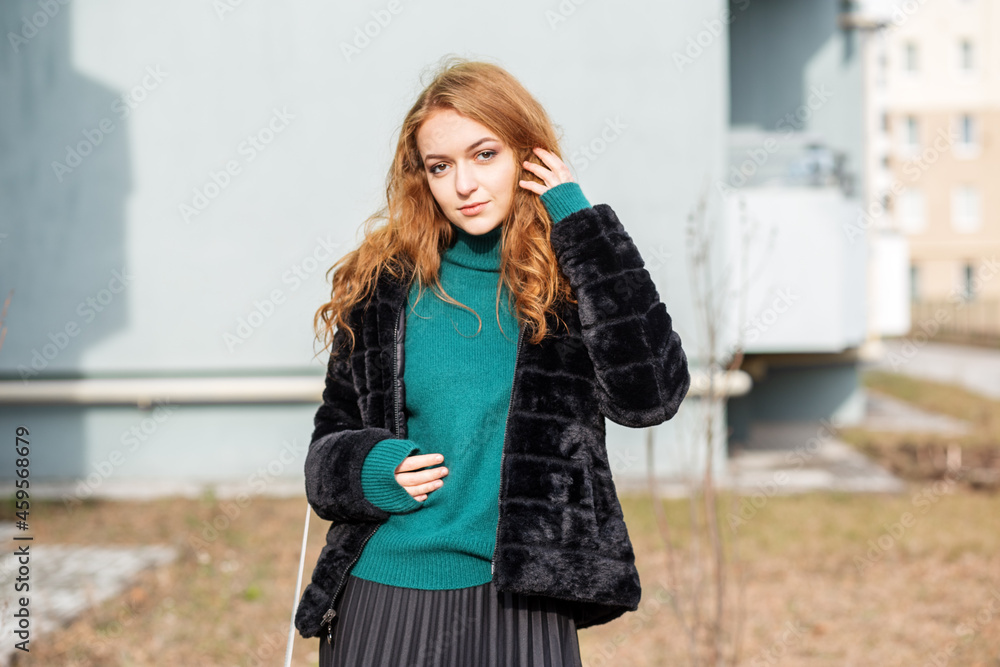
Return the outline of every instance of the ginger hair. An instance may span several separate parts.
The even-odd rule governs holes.
[[[558,264],[550,244],[552,222],[539,196],[521,187],[517,180],[539,180],[521,164],[526,160],[545,166],[532,150],[537,145],[562,158],[554,126],[544,109],[517,79],[497,64],[448,56],[440,62],[432,77],[404,118],[393,159],[386,180],[384,204],[361,224],[365,232],[361,244],[332,265],[326,275],[332,274],[331,299],[317,310],[313,323],[317,338],[330,347],[336,329],[345,329],[354,349],[355,334],[347,320],[353,306],[370,295],[383,271],[401,280],[403,270],[413,270],[409,281],[418,280],[419,294],[428,286],[445,301],[472,310],[446,294],[439,280],[440,255],[453,241],[454,231],[431,193],[416,139],[421,125],[434,111],[451,109],[487,127],[513,152],[518,168],[511,209],[501,224],[501,257],[496,306],[498,322],[502,282],[507,288],[518,323],[527,324],[526,332],[535,345],[550,331],[545,316],[551,312],[558,322],[560,309],[566,303],[577,303],[570,286]]]

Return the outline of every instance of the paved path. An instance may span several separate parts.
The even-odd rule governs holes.
[[[757,422],[752,427],[746,449],[733,453],[730,458],[725,484],[746,492],[789,493],[809,491],[874,492],[898,492],[904,489],[902,481],[832,434],[828,422],[807,420],[792,422]]]
[[[64,627],[85,610],[110,598],[120,597],[140,572],[148,568],[165,566],[178,556],[175,547],[167,545],[143,545],[106,547],[83,545],[40,544],[12,539],[18,533],[13,522],[0,522],[0,540],[7,546],[0,558],[0,636],[7,638],[0,645],[0,667],[8,667],[13,653],[20,653],[14,647],[14,613],[18,610],[18,594],[14,587],[19,565],[13,551],[20,545],[29,544],[30,642],[45,641],[46,636]],[[171,495],[193,498],[200,497],[210,490],[218,498],[237,498],[241,493],[254,497],[260,491],[242,482],[203,484],[179,481],[127,480],[107,480],[93,496],[109,500],[145,500]],[[32,482],[32,497],[66,501],[75,497],[77,483],[71,482]],[[270,497],[302,497],[303,512],[306,505],[302,478],[275,481],[269,485],[266,495]],[[124,626],[128,621],[130,608],[123,599],[115,615]],[[15,490],[12,484],[0,488],[1,493],[12,497]]]
[[[901,480],[849,445],[837,439],[818,420],[801,422],[755,423],[747,449],[730,453],[725,472],[715,480],[719,487],[741,491],[747,494],[763,493],[769,496],[815,491],[897,493],[906,489]],[[664,497],[680,498],[689,495],[688,485],[677,479],[660,479],[658,488]],[[619,491],[642,492],[648,489],[648,482],[643,478],[615,478]]]
[[[9,545],[29,544],[29,585],[30,643],[46,640],[44,636],[57,631],[87,608],[120,595],[139,572],[147,568],[161,566],[172,561],[177,555],[174,547],[165,545],[148,545],[129,547],[103,547],[80,545],[36,544],[11,540],[14,531],[12,523],[2,523],[0,527],[0,538]],[[5,639],[0,645],[0,665],[9,665],[12,654],[20,652],[14,648],[15,612],[19,609],[18,598],[26,593],[15,593],[14,579],[19,576],[20,565],[13,553],[16,547],[11,547],[0,559],[0,635]],[[116,617],[127,623],[127,614],[118,613]]]
[[[959,435],[969,433],[972,428],[968,422],[946,415],[924,411],[891,396],[868,390],[867,395],[867,417],[864,423],[866,429],[877,431],[921,432],[928,433],[933,432],[950,435]]]
[[[970,390],[992,398],[1000,399],[1000,350],[988,348],[932,342],[920,343],[916,341],[908,342],[904,340],[884,340],[886,354],[871,367],[935,381],[957,384]]]
[[[846,443],[832,436],[821,421],[794,422],[754,423],[746,449],[731,453],[725,474],[717,480],[720,487],[739,490],[744,493],[772,495],[816,491],[895,493],[905,490],[905,484],[900,479]],[[870,430],[956,434],[968,432],[971,427],[968,423],[945,415],[925,411],[889,396],[869,391],[866,400],[866,416],[861,425]],[[660,492],[667,497],[685,497],[688,493],[687,485],[675,479],[660,480]],[[643,491],[649,487],[645,479],[623,479],[620,484],[616,478],[618,489],[626,491]]]

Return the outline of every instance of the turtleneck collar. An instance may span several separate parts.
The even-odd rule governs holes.
[[[502,233],[502,224],[498,226],[489,232],[478,235],[467,232],[453,223],[449,223],[456,237],[452,245],[442,253],[442,262],[477,270],[499,272],[500,262],[500,244]]]

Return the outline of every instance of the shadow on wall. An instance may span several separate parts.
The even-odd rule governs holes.
[[[797,109],[811,94],[806,87],[808,79],[803,70],[829,42],[834,33],[839,32],[838,21],[840,2],[833,0],[804,3],[793,0],[765,0],[751,4],[744,0],[728,0],[734,23],[730,30],[730,50],[729,57],[732,103],[730,125],[747,125],[769,130],[791,110]],[[854,36],[845,32],[841,60],[846,63],[854,59]],[[766,72],[771,85],[761,86],[761,72]],[[775,48],[775,40],[771,37],[781,35],[779,48]]]
[[[0,378],[22,382],[80,377],[80,361],[87,347],[115,333],[126,321],[128,299],[122,275],[125,270],[124,207],[131,186],[127,121],[130,107],[123,93],[99,84],[74,69],[72,35],[73,4],[16,0],[0,3],[0,201],[0,303],[14,290],[6,317],[7,334],[0,352]],[[47,475],[74,476],[81,472],[86,453],[84,408],[52,407],[11,410],[0,406],[0,428],[9,435],[18,424],[30,424],[35,442],[58,442],[59,447],[33,447],[32,468]]]
[[[753,390],[748,394],[731,398],[727,405],[727,427],[731,429],[730,450],[745,448],[795,449],[814,436],[819,423],[856,424],[864,417],[865,392],[860,379],[860,369],[856,363],[833,363],[769,368],[765,377],[755,378]],[[766,428],[767,437],[762,439],[753,435],[757,426]]]

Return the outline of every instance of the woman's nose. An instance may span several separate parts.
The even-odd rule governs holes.
[[[471,169],[466,167],[456,166],[456,178],[455,185],[457,193],[462,196],[467,195],[475,191],[478,186]]]

